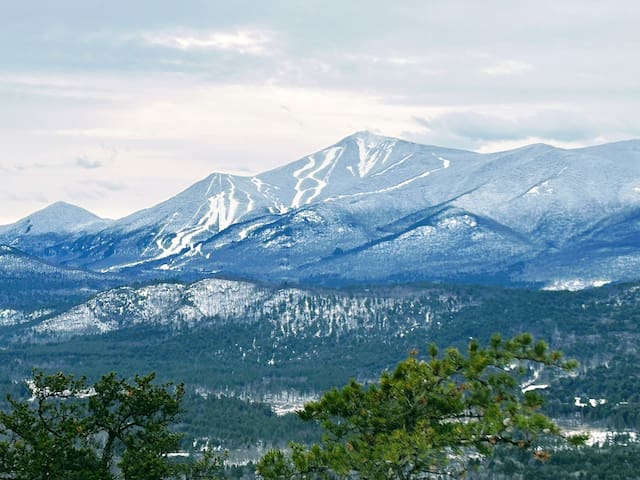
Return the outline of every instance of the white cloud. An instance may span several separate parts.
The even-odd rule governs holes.
[[[640,130],[633,125],[633,110],[586,103],[582,105],[552,103],[548,104],[532,101],[527,103],[452,105],[444,107],[434,113],[416,119],[423,127],[421,132],[412,131],[404,133],[404,137],[415,142],[460,148],[484,153],[507,150],[534,143],[546,143],[562,148],[574,148],[636,138],[640,135]]]
[[[524,73],[532,68],[530,64],[521,61],[511,60],[504,60],[485,68],[483,71],[485,74],[493,76],[499,76],[518,75]]]
[[[415,56],[397,55],[382,56],[374,55],[367,55],[349,54],[344,57],[350,61],[358,63],[362,62],[367,63],[390,65],[417,65],[423,63],[425,60]]]
[[[324,147],[357,130],[368,129],[421,142],[461,148],[493,150],[535,141],[573,146],[640,136],[638,123],[640,62],[635,61],[639,39],[640,2],[587,0],[563,2],[544,0],[526,8],[522,2],[473,2],[375,1],[364,8],[357,2],[252,2],[251,9],[234,2],[197,1],[165,2],[150,9],[147,3],[113,0],[113,6],[97,15],[89,2],[74,1],[66,6],[42,1],[38,9],[5,8],[0,23],[0,45],[16,45],[20,48],[0,48],[0,145],[0,185],[12,204],[3,204],[0,219],[13,220],[40,201],[68,200],[113,218],[164,199],[213,171],[255,172],[280,165]],[[116,194],[97,181],[126,186]],[[25,202],[24,191],[34,200]]]
[[[244,174],[256,173],[287,163],[328,145],[357,130],[369,129],[392,135],[423,128],[413,118],[433,112],[415,106],[387,104],[382,97],[346,90],[291,87],[272,85],[216,85],[194,76],[161,75],[152,77],[123,77],[99,75],[69,75],[68,82],[70,95],[90,84],[107,94],[125,91],[127,97],[106,103],[98,101],[74,102],[53,96],[44,103],[39,95],[24,91],[20,102],[6,112],[12,120],[12,129],[0,128],[0,142],[13,167],[3,175],[5,194],[46,192],[46,202],[63,200],[78,204],[106,217],[119,217],[163,200],[214,171]],[[42,201],[7,200],[0,223],[12,221],[42,206]],[[127,186],[119,190],[99,187],[98,181]],[[55,83],[45,75],[41,76],[42,83]]]
[[[75,164],[80,167],[86,169],[94,169],[99,168],[103,166],[103,162],[99,160],[91,159],[85,156],[76,159]]]
[[[98,76],[57,75],[48,73],[16,74],[5,73],[0,75],[0,94],[51,97],[74,100],[117,101],[128,99],[128,94],[120,90],[114,89],[100,81]]]
[[[165,33],[145,33],[140,36],[147,45],[156,45],[179,50],[212,50],[227,51],[252,55],[266,55],[270,53],[269,47],[272,43],[272,37],[265,32],[250,30],[240,30],[231,32]]]

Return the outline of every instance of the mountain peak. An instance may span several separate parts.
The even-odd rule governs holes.
[[[63,201],[57,201],[34,213],[34,215],[43,212],[51,211],[60,212],[65,212],[69,213],[72,212],[96,219],[99,219],[100,217],[85,209],[76,205]]]
[[[392,140],[397,141],[398,139],[386,136],[381,135],[369,130],[361,130],[354,133],[342,139],[339,143],[342,143],[349,140],[356,141],[362,141],[368,143],[378,143],[383,141]]]
[[[553,150],[561,150],[561,149],[552,145],[540,142],[535,143],[524,145],[519,147],[506,150],[499,152],[495,152],[498,154],[508,154],[506,155],[522,154],[526,152],[531,152],[535,153],[548,151]]]
[[[59,218],[61,221],[77,223],[87,223],[101,220],[101,218],[89,211],[81,207],[62,201],[58,201],[49,205],[42,209],[37,211],[25,218],[26,219],[31,219],[32,221],[43,217],[49,217],[53,215],[64,216],[64,218]]]
[[[1,228],[0,233],[17,236],[28,233],[67,233],[86,230],[93,226],[100,226],[107,222],[103,219],[83,208],[63,201],[58,201],[31,214],[12,224]]]

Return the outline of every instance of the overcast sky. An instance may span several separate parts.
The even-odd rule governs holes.
[[[640,1],[397,0],[281,0],[180,0],[0,0],[0,224],[8,223],[59,199],[74,203],[105,217],[117,218],[166,199],[214,171],[251,174],[285,164],[363,129],[425,143],[482,151],[495,151],[538,141],[569,147],[640,137]]]

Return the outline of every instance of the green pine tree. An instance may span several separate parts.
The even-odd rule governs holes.
[[[302,419],[320,423],[325,431],[322,442],[308,447],[292,443],[289,456],[279,451],[269,451],[258,464],[258,473],[266,479],[336,478],[395,479],[462,477],[471,459],[491,453],[497,444],[507,444],[523,449],[533,446],[540,437],[561,435],[558,426],[539,411],[543,399],[533,391],[522,394],[518,378],[525,373],[525,366],[534,363],[568,369],[577,367],[574,361],[562,362],[560,352],[550,351],[543,341],[535,342],[528,333],[506,341],[495,335],[485,349],[474,340],[469,343],[466,355],[451,347],[440,356],[436,347],[431,346],[428,359],[421,360],[415,352],[398,364],[394,371],[383,373],[378,383],[366,386],[354,381],[345,387],[326,392],[319,401],[307,404],[299,415]],[[546,452],[537,450],[536,455],[545,458]]]

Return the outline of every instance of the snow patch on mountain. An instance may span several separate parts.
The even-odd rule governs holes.
[[[101,319],[90,309],[88,305],[80,305],[64,315],[63,321],[58,317],[45,321],[33,328],[34,333],[47,336],[57,336],[82,332],[82,334],[101,334],[116,330],[118,325],[115,320]]]
[[[554,188],[550,187],[550,182],[551,181],[548,180],[536,185],[527,191],[525,194],[530,195],[553,194],[553,189]]]
[[[308,291],[297,288],[268,288],[245,282],[216,279],[206,279],[190,285],[178,284],[158,284],[136,289],[124,287],[103,292],[86,302],[28,328],[27,338],[47,341],[66,338],[73,336],[102,334],[138,325],[161,327],[177,330],[201,325],[233,322],[249,323],[268,318],[274,336],[298,335],[315,336],[339,335],[343,332],[361,328],[394,328],[394,333],[405,334],[416,328],[427,328],[433,321],[472,304],[440,289],[406,290],[376,295],[376,308],[371,308],[371,297],[334,292],[329,296],[325,293]],[[402,320],[400,325],[390,317]]]
[[[309,163],[300,169],[294,172],[293,174],[297,181],[294,187],[295,194],[291,203],[291,208],[297,208],[303,205],[313,202],[321,193],[326,186],[328,179],[336,165],[336,162],[344,150],[340,147],[328,148],[323,152],[324,158],[317,168],[314,168],[316,164],[316,160],[313,155],[308,157]],[[316,175],[325,170],[329,170],[325,174],[323,178],[317,178]],[[310,185],[305,189],[304,184]]]
[[[11,309],[0,309],[0,327],[10,326],[26,322],[30,320],[23,312],[17,310]]]
[[[367,132],[363,132],[355,135],[355,140],[358,148],[359,158],[357,167],[360,178],[364,178],[379,162],[383,165],[385,165],[390,156],[397,141],[393,140],[381,141],[381,137],[376,136]],[[383,148],[378,148],[380,146]]]
[[[400,160],[384,169],[374,174],[373,176],[381,176],[394,169],[397,168],[408,160],[414,155],[413,153],[409,153],[402,158]]]
[[[577,291],[589,288],[598,288],[611,283],[611,280],[603,279],[565,279],[561,280],[556,280],[548,284],[542,288],[543,290],[554,291],[566,290],[569,291]]]
[[[440,156],[434,153],[432,154],[437,157],[438,160],[442,161],[443,164],[443,168],[446,169],[450,167],[451,163],[451,161]]]

